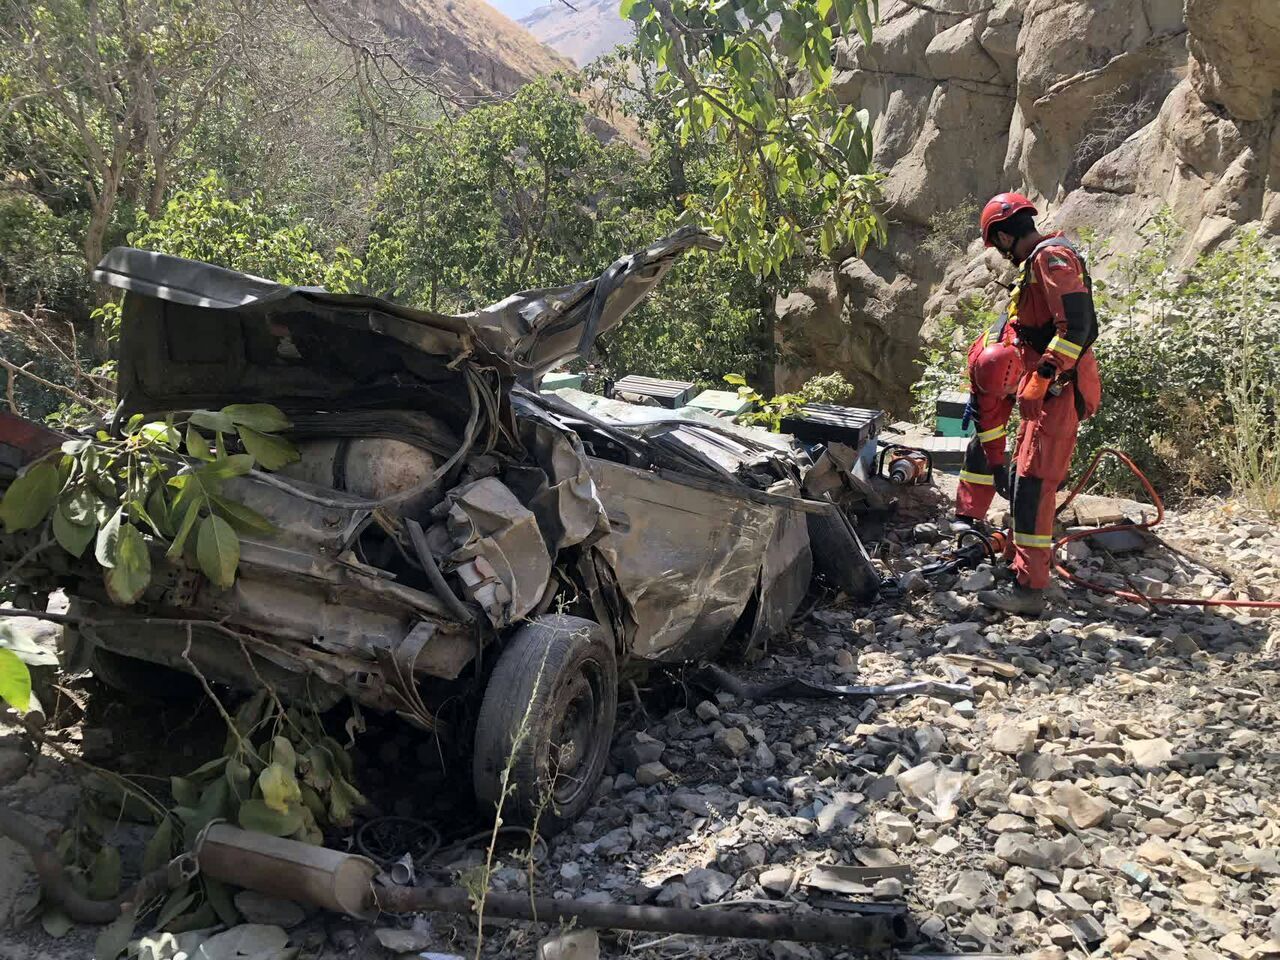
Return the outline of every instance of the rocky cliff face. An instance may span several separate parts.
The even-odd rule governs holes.
[[[618,0],[574,0],[572,8],[559,0],[553,0],[520,19],[519,23],[543,44],[582,66],[611,51],[618,45],[630,42],[634,35],[632,23],[620,17]]]
[[[951,310],[959,297],[988,288],[996,277],[978,242],[952,254],[925,247],[931,217],[1012,187],[1036,199],[1047,224],[1070,231],[1088,226],[1113,239],[1112,252],[1132,251],[1141,241],[1136,231],[1167,203],[1187,231],[1186,256],[1214,247],[1245,223],[1280,230],[1280,2],[1269,0],[1179,0],[883,0],[881,25],[870,48],[855,37],[840,42],[837,82],[843,100],[870,108],[875,119],[876,161],[884,171],[892,238],[888,247],[817,272],[805,288],[780,301],[778,389],[791,387],[815,370],[839,369],[866,388],[864,397],[900,411],[908,406],[922,326]]]
[[[408,64],[448,92],[465,99],[510,95],[532,79],[559,71],[573,69],[573,64],[542,44],[522,27],[481,0],[353,0],[353,8],[364,18],[376,23],[386,36],[403,47],[403,55]]]

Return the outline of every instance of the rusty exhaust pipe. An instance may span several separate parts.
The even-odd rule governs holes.
[[[367,858],[305,843],[242,830],[223,822],[213,822],[197,838],[194,853],[203,874],[227,883],[266,894],[311,905],[359,919],[376,920],[377,912],[372,893],[372,883],[380,868]]]

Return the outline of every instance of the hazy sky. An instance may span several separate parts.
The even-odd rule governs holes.
[[[486,0],[489,4],[513,19],[519,19],[537,7],[545,4],[548,0]]]

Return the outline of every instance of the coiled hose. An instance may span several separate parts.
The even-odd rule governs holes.
[[[1066,581],[1096,593],[1109,595],[1150,606],[1171,606],[1180,605],[1208,607],[1250,608],[1280,610],[1280,600],[1253,600],[1171,597],[1150,597],[1136,590],[1122,590],[1084,579],[1067,568],[1060,559],[1059,553],[1068,544],[1100,533],[1126,531],[1148,531],[1159,525],[1165,517],[1163,501],[1149,480],[1129,456],[1112,448],[1099,448],[1089,465],[1056,512],[1061,513],[1083,490],[1105,457],[1110,456],[1120,461],[1139,481],[1147,493],[1156,512],[1154,517],[1137,523],[1124,523],[1089,529],[1070,534],[1055,541],[1051,555],[1055,570]]]

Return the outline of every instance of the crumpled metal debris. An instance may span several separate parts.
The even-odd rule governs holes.
[[[454,548],[446,557],[449,566],[462,582],[465,593],[484,610],[494,627],[501,628],[533,611],[541,600],[551,575],[552,559],[534,513],[522,504],[508,487],[496,478],[487,477],[453,489],[437,511],[443,513],[448,536]]]

